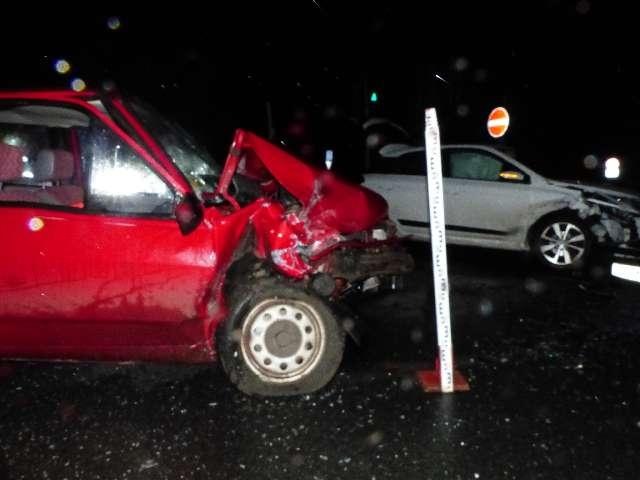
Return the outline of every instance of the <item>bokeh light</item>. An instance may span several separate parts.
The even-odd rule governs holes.
[[[76,91],[77,92],[81,92],[85,90],[86,89],[86,85],[85,81],[80,78],[76,78],[72,80],[71,85],[72,90]]]
[[[589,1],[587,0],[579,0],[576,5],[576,9],[577,13],[583,15],[587,14],[590,10],[591,9],[591,5]]]
[[[55,62],[54,66],[57,73],[62,74],[66,74],[71,70],[71,66],[69,62],[64,59],[60,59]]]
[[[110,30],[118,30],[121,26],[121,22],[119,18],[115,16],[111,16],[107,21],[107,25]]]
[[[605,178],[610,179],[616,179],[620,177],[620,160],[615,157],[609,157],[605,162]]]
[[[595,155],[591,154],[589,154],[583,159],[583,163],[586,169],[592,170],[596,169],[599,163],[598,159]]]
[[[488,77],[488,73],[486,69],[477,69],[474,73],[474,80],[478,83],[483,83],[487,81]]]
[[[453,67],[455,71],[460,72],[467,70],[469,66],[469,62],[467,58],[463,57],[458,57],[454,62]]]
[[[30,231],[35,232],[39,231],[40,230],[44,227],[44,223],[42,219],[37,217],[32,217],[28,222],[28,227]]]
[[[461,117],[465,117],[469,115],[470,110],[469,106],[466,104],[459,104],[456,110],[457,114],[457,115]]]
[[[381,135],[377,133],[372,133],[366,136],[366,144],[369,149],[372,149],[377,147],[381,145],[383,139]]]

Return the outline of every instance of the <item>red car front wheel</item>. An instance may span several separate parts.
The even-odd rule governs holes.
[[[308,393],[321,389],[333,378],[341,362],[345,339],[344,332],[330,308],[319,298],[301,289],[268,281],[252,288],[253,294],[245,298],[234,310],[218,338],[220,357],[224,369],[232,382],[244,393],[269,396],[274,395],[290,395]]]

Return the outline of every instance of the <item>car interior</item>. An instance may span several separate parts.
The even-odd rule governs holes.
[[[0,202],[15,202],[36,203],[83,208],[85,194],[80,178],[76,171],[80,161],[70,149],[73,132],[71,126],[88,126],[88,118],[84,115],[69,109],[50,106],[18,105],[0,110]]]

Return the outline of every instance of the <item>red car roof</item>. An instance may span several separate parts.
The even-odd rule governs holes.
[[[0,99],[23,99],[54,100],[67,100],[71,99],[88,101],[97,98],[98,96],[97,92],[87,90],[80,92],[66,89],[68,90],[29,90],[7,91],[0,91]]]

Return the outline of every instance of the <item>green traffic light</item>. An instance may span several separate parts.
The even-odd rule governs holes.
[[[378,101],[378,96],[377,92],[373,91],[370,96],[370,102],[375,103]]]

